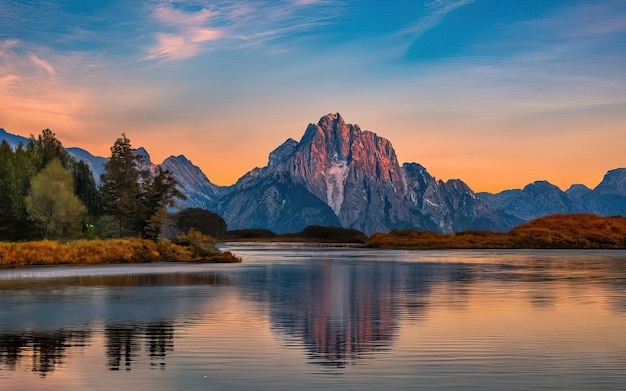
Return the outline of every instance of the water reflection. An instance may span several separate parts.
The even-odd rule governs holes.
[[[281,265],[264,268],[256,272],[245,272],[238,284],[253,299],[268,302],[272,328],[287,345],[292,345],[294,340],[301,340],[309,353],[309,362],[327,367],[343,368],[347,365],[354,365],[361,359],[371,357],[389,350],[398,333],[398,325],[402,316],[415,320],[425,319],[427,310],[430,305],[429,293],[433,286],[446,286],[449,305],[461,308],[465,305],[471,285],[478,279],[476,268],[462,263],[442,263],[371,262],[363,261],[357,263],[330,259],[317,259],[294,265]]]
[[[378,264],[355,268],[348,265],[325,260],[319,266],[273,270],[270,276],[270,317],[275,330],[302,339],[309,352],[311,362],[327,366],[343,367],[348,364],[354,364],[356,360],[372,353],[387,350],[397,332],[398,324],[398,307],[394,299],[394,291],[398,285],[398,277],[393,266]]]
[[[139,353],[143,346],[152,368],[165,368],[167,354],[174,349],[175,320],[201,312],[207,301],[205,289],[216,286],[226,286],[230,284],[228,277],[221,273],[205,272],[200,273],[148,274],[128,274],[97,276],[83,276],[29,280],[3,280],[0,284],[0,296],[2,303],[0,310],[0,369],[16,370],[17,366],[25,366],[44,377],[49,373],[62,366],[69,351],[82,349],[91,344],[93,334],[103,332],[106,351],[107,366],[112,370],[131,370],[133,362],[137,359],[143,360]]]
[[[163,322],[149,323],[144,325],[128,324],[116,324],[105,326],[107,363],[110,370],[120,370],[122,367],[129,372],[132,368],[132,364],[139,354],[142,341],[145,345],[145,351],[149,354],[150,366],[164,369],[166,365],[166,355],[174,350],[174,326],[172,322],[164,321]]]
[[[90,335],[90,331],[59,330],[50,332],[34,331],[28,331],[12,333],[4,333],[0,334],[0,364],[10,370],[15,370],[19,363],[28,359],[31,363],[31,371],[39,373],[40,377],[45,377],[48,373],[54,371],[58,366],[62,364],[67,350],[76,347],[83,347],[87,345]]]
[[[410,385],[418,384],[415,375],[460,379],[460,374],[486,377],[499,373],[502,386],[520,366],[529,373],[540,372],[544,379],[552,380],[536,361],[589,382],[584,373],[619,381],[613,369],[625,363],[626,347],[611,335],[620,332],[612,325],[624,325],[626,310],[626,259],[621,252],[597,257],[576,252],[565,257],[557,253],[436,253],[436,259],[428,259],[428,253],[311,250],[279,254],[275,262],[254,262],[254,251],[242,254],[248,263],[228,267],[208,266],[206,271],[185,271],[184,266],[174,271],[64,276],[56,278],[0,278],[0,381],[3,385],[8,371],[18,380],[23,376],[17,368],[27,368],[47,381],[70,367],[77,372],[76,357],[90,356],[93,361],[89,368],[103,368],[99,375],[109,380],[151,371],[142,381],[174,372],[176,381],[188,375],[202,380],[211,374],[223,384],[242,374],[266,373],[267,378],[297,377],[283,369],[270,367],[273,360],[301,358],[304,369],[294,366],[300,377],[320,372],[346,375],[354,371],[362,376],[371,368],[373,374],[411,379]],[[268,334],[262,349],[246,341]],[[256,389],[272,389],[269,383]],[[601,323],[609,318],[611,326]]]

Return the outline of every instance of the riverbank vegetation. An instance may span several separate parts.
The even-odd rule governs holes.
[[[26,144],[12,148],[5,140],[0,143],[0,255],[0,265],[122,263],[168,261],[238,262],[242,260],[230,253],[221,253],[214,245],[214,238],[188,226],[169,240],[161,238],[161,230],[167,215],[167,208],[175,207],[175,200],[185,198],[177,188],[177,182],[169,171],[152,167],[142,152],[134,150],[125,134],[114,142],[98,186],[88,162],[75,160],[65,149],[54,133],[47,128],[37,137],[31,136]]]
[[[558,214],[540,218],[524,223],[508,232],[472,231],[465,231],[454,234],[447,234],[424,231],[402,230],[395,230],[388,233],[376,233],[366,242],[366,247],[375,248],[432,249],[622,249],[626,248],[626,217],[621,216],[603,217],[592,214]]]
[[[166,240],[154,241],[140,238],[116,239],[75,240],[63,243],[49,240],[25,242],[20,243],[0,242],[0,266],[52,265],[69,264],[78,265],[101,264],[144,263],[167,261],[190,262],[200,262],[239,263],[242,259],[229,252],[221,252],[214,247],[211,239],[196,232],[185,235],[177,242]]]

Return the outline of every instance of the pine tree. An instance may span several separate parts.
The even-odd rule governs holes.
[[[71,162],[69,170],[73,174],[74,186],[74,190],[75,194],[83,203],[87,208],[89,215],[94,217],[102,215],[103,211],[102,206],[102,197],[94,179],[93,174],[89,166],[85,161],[82,160],[77,162]]]
[[[11,148],[4,139],[0,145],[0,240],[10,240],[14,239],[14,231],[13,227],[15,222],[15,215],[14,211],[17,191],[14,164],[14,154]]]
[[[156,240],[160,234],[162,226],[167,215],[167,207],[175,207],[175,199],[185,199],[185,197],[177,188],[177,183],[169,171],[158,167],[152,176],[143,178],[142,183],[142,216],[141,216],[143,227],[142,232],[142,236],[147,239]]]
[[[177,183],[169,171],[157,168],[153,174],[149,170],[138,168],[147,166],[135,154],[128,138],[122,133],[122,137],[117,139],[111,150],[112,154],[110,159],[105,165],[105,173],[101,176],[102,184],[101,191],[105,213],[115,218],[118,225],[118,232],[120,237],[128,235],[137,235],[154,240],[158,238],[160,231],[166,215],[167,207],[173,207],[175,198],[185,199],[176,187]]]
[[[124,133],[121,137],[117,139],[111,149],[111,156],[104,167],[104,172],[101,176],[102,185],[101,188],[103,204],[105,213],[115,218],[118,224],[120,237],[130,234],[138,234],[137,217],[139,213],[139,206],[138,202],[141,195],[139,182],[140,172],[137,167],[137,161],[132,149],[130,141]]]

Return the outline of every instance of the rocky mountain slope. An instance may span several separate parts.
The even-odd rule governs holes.
[[[250,172],[229,189],[219,203],[217,211],[225,217],[230,229],[247,228],[266,228],[276,232],[299,231],[306,225],[301,218],[286,222],[277,218],[286,210],[293,210],[295,201],[307,198],[308,222],[314,215],[323,220],[314,224],[333,225],[333,214],[341,227],[357,229],[367,233],[403,228],[414,228],[450,232],[467,229],[506,229],[519,221],[503,214],[494,212],[460,180],[438,181],[421,166],[414,164],[399,165],[394,149],[389,141],[355,125],[347,124],[339,114],[330,114],[321,118],[317,124],[309,124],[299,142],[290,138],[270,154],[267,166]],[[252,212],[258,209],[274,211],[257,217]],[[300,193],[297,198],[287,196],[296,189]],[[280,183],[280,188],[269,186]]]
[[[179,184],[179,189],[188,199],[183,201],[176,200],[180,208],[195,207],[201,207],[208,210],[214,210],[217,202],[224,189],[212,183],[201,170],[183,155],[171,156],[164,160],[160,165],[162,169],[170,171]]]

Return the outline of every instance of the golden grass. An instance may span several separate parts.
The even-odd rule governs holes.
[[[626,217],[619,216],[601,217],[591,214],[557,214],[536,219],[523,224],[506,233],[485,231],[465,231],[454,234],[446,234],[424,231],[394,231],[387,233],[375,233],[366,244],[367,247],[378,248],[435,249],[480,249],[517,248],[556,248],[579,249],[626,248]]]
[[[149,240],[133,238],[133,239],[91,240],[81,240],[64,243],[46,240],[36,242],[8,243],[4,242],[0,243],[0,265],[13,265],[17,266],[32,265],[83,264],[146,263],[164,261],[183,261],[220,262],[241,262],[241,259],[229,253],[214,254],[204,257],[192,256],[192,251],[187,247],[164,240],[157,243]]]

